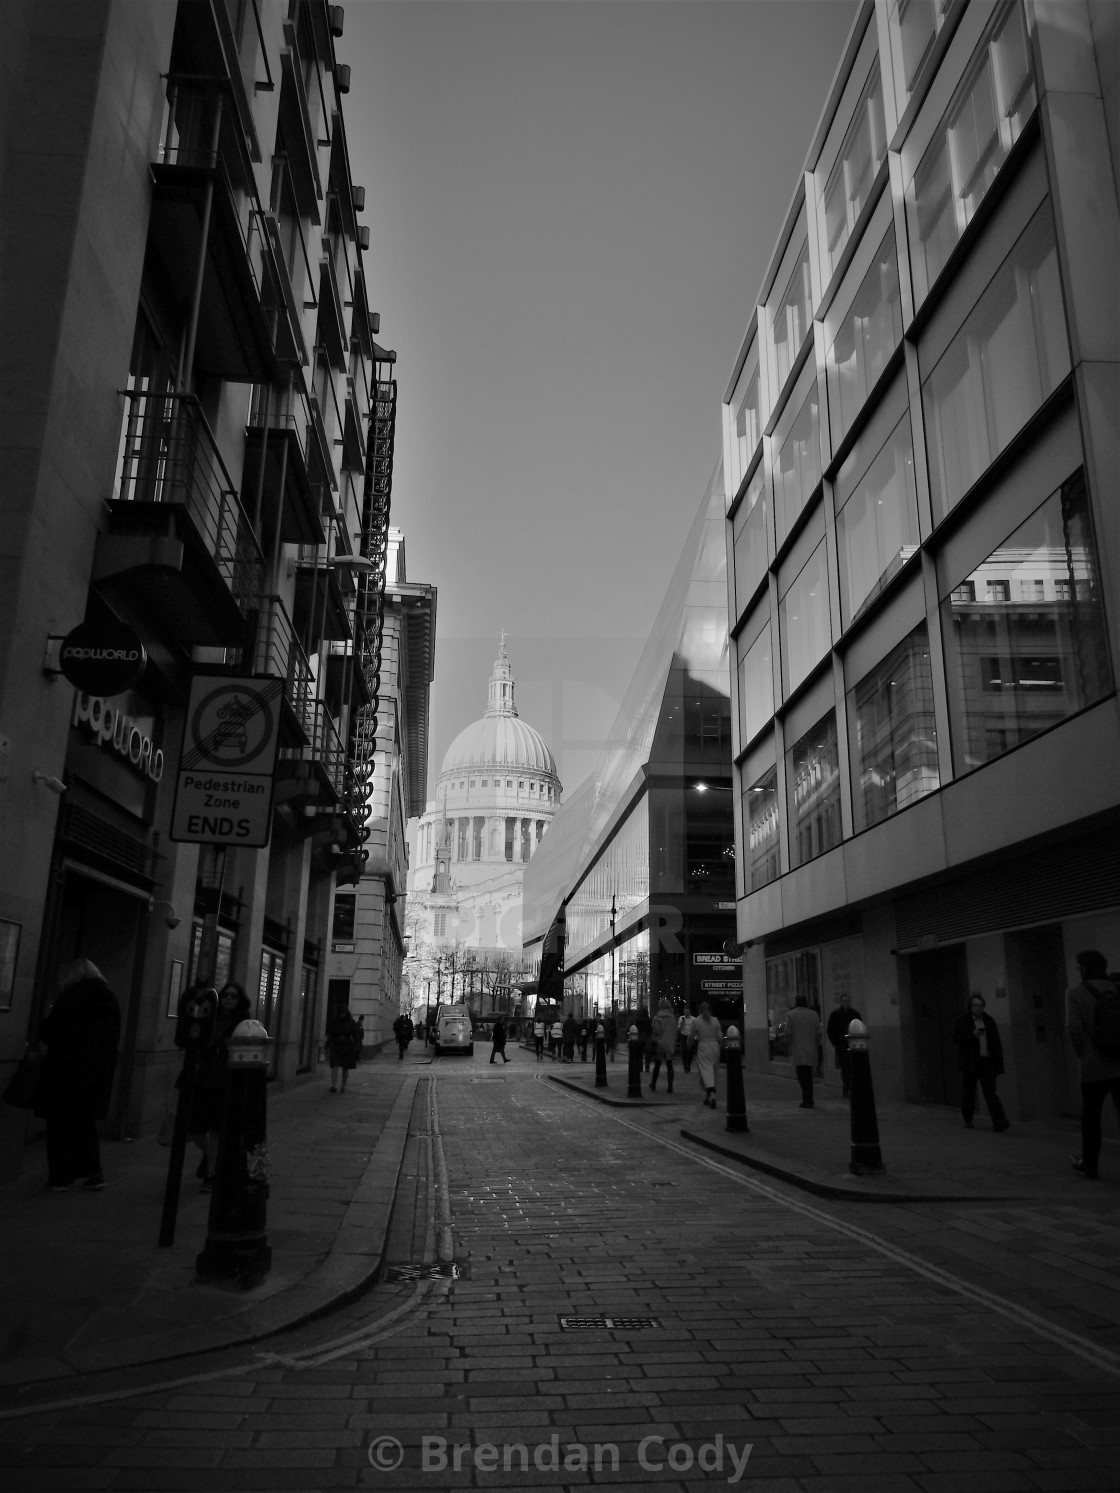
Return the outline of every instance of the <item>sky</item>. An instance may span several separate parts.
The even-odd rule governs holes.
[[[566,797],[591,772],[649,632],[685,538],[721,453],[721,402],[857,7],[853,0],[349,0],[337,57],[353,69],[345,116],[354,183],[365,186],[370,304],[381,316],[380,344],[397,352],[398,407],[391,522],[405,533],[407,579],[436,585],[438,609],[429,739],[429,795],[454,735],[482,715],[500,628],[506,631],[520,715],[543,734],[555,754]]]

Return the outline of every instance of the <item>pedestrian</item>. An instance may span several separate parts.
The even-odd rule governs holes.
[[[678,1029],[683,1070],[686,1074],[690,1072],[695,1048],[695,1018],[687,1007],[679,1019]]]
[[[815,1108],[813,1092],[813,1074],[818,1060],[821,1022],[817,1011],[809,1007],[805,994],[797,994],[793,1008],[787,1012],[784,1025],[789,1045],[789,1056],[801,1089],[802,1098],[799,1108]]]
[[[704,1093],[704,1104],[716,1109],[716,1075],[722,1047],[722,1029],[718,1020],[712,1014],[709,1003],[703,1002],[700,1007],[700,1012],[694,1022],[694,1035],[696,1039],[696,1063],[700,1085]]]
[[[843,992],[839,998],[839,1004],[831,1011],[826,1028],[826,1036],[834,1050],[841,1077],[843,1098],[850,1096],[850,1059],[847,1036],[848,1030],[852,1021],[861,1019],[860,1012],[852,1006],[850,994]]]
[[[223,985],[217,996],[217,1013],[210,1041],[200,1055],[188,1131],[203,1150],[203,1161],[198,1170],[204,1193],[212,1190],[223,1116],[228,1067],[228,1043],[234,1029],[251,1015],[252,1005],[247,993],[239,983],[231,981]]]
[[[1084,950],[1075,955],[1081,982],[1066,992],[1067,1030],[1079,1063],[1082,1107],[1081,1122],[1082,1144],[1081,1155],[1073,1160],[1074,1170],[1087,1179],[1097,1179],[1102,1141],[1102,1114],[1106,1098],[1110,1093],[1120,1120],[1120,990],[1115,977],[1107,974],[1107,959],[1097,950]]]
[[[551,1025],[549,1036],[549,1044],[550,1056],[555,1061],[562,1051],[563,1029],[562,1022],[557,1018]]]
[[[357,1031],[355,1041],[355,1059],[356,1063],[360,1061],[365,1038],[364,1015],[359,1015],[356,1022]]]
[[[507,1064],[510,1060],[506,1052],[507,1034],[506,1028],[500,1016],[495,1020],[492,1030],[492,1053],[489,1061],[492,1065],[499,1054]]]
[[[985,1011],[985,999],[980,995],[972,995],[968,1010],[960,1017],[954,1029],[954,1041],[957,1046],[962,1078],[962,1112],[965,1128],[973,1128],[976,1088],[978,1081],[986,1100],[994,1131],[1001,1132],[1010,1127],[996,1089],[996,1079],[1004,1070],[1002,1046],[996,1023]]]
[[[393,1023],[393,1032],[398,1045],[398,1059],[402,1061],[412,1036],[412,1024],[407,1015],[401,1013]]]
[[[328,1057],[331,1077],[330,1092],[345,1092],[349,1072],[356,1066],[356,1052],[355,1039],[357,1027],[348,1006],[343,1006],[336,1013],[327,1029]]]
[[[604,1027],[604,1032],[607,1054],[611,1062],[615,1062],[618,1036],[618,1023],[616,1018],[613,1014],[607,1018]]]
[[[120,1005],[98,968],[89,959],[79,958],[68,964],[61,973],[58,992],[51,1007],[38,1026],[38,1038],[47,1048],[42,1065],[34,1113],[46,1120],[47,1190],[58,1192],[68,1190],[76,1179],[84,1179],[84,1188],[98,1191],[105,1187],[96,1122],[107,1116],[115,1071],[121,1027]]]
[[[588,1057],[588,1046],[591,1034],[591,1028],[589,1023],[585,1021],[580,1026],[577,1041],[581,1062],[586,1062]]]
[[[673,1061],[677,1043],[677,1022],[668,998],[662,998],[651,1024],[651,1041],[653,1048],[652,1074],[649,1086],[651,1092],[655,1090],[662,1063],[666,1064],[667,1092],[673,1093],[674,1072]]]
[[[562,1024],[563,1062],[574,1063],[575,1045],[579,1030],[578,1025],[573,1015],[569,1013]]]
[[[638,1009],[635,1020],[643,1058],[643,1071],[649,1072],[652,1056],[650,1041],[652,1025],[648,1011],[644,1006]]]
[[[542,1061],[543,1057],[546,1029],[543,1019],[538,1016],[533,1025],[533,1032],[536,1060]]]

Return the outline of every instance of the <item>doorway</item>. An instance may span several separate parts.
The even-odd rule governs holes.
[[[1026,1118],[1077,1115],[1081,1109],[1073,1061],[1065,1030],[1066,959],[1062,929],[1057,923],[1013,932],[1004,936],[1009,990],[1019,997],[1024,1042],[1017,1050],[1017,1061],[1027,1061],[1021,1091],[1021,1104]]]
[[[953,1033],[955,1023],[967,1008],[969,995],[966,947],[962,944],[912,955],[909,959],[915,1062],[919,1103],[959,1106],[961,1095],[960,1074]]]

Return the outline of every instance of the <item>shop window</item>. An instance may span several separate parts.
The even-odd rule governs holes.
[[[854,736],[853,763],[854,784],[853,801],[855,826],[858,831],[878,823],[940,787],[933,706],[932,676],[927,629],[924,622],[850,692]]]
[[[355,933],[356,893],[336,893],[334,905],[332,928],[332,940],[344,942],[353,941]]]
[[[931,495],[935,521],[945,516],[1071,370],[1050,209],[1045,203],[1023,233],[924,382],[922,393],[928,439]]]
[[[787,696],[805,679],[831,646],[831,633],[825,544],[823,540],[815,549],[806,564],[789,586],[779,604],[779,619],[783,686]]]
[[[1034,109],[1036,96],[1025,30],[1018,3],[1007,6],[987,33],[943,122],[920,163],[907,194],[907,214],[912,254],[915,304],[923,300],[988,190]]]
[[[753,892],[775,880],[780,875],[780,828],[776,765],[749,788],[745,795],[744,827],[748,846],[747,890]]]
[[[967,580],[968,594],[956,583],[941,602],[954,758],[958,772],[980,766],[1101,699],[1113,688],[1101,587],[1083,474],[1078,472],[1053,494],[979,566]]]
[[[862,456],[857,446],[837,478],[837,542],[842,619],[845,626],[876,596],[918,549],[918,523],[910,417],[907,410],[861,477],[847,480],[846,469],[853,464],[857,470]]]
[[[785,1017],[795,1004],[798,995],[803,995],[809,1007],[819,1013],[821,1004],[820,958],[818,949],[805,949],[765,961],[769,1036],[769,1052],[772,1060],[788,1061],[788,1039],[784,1031]]]
[[[819,434],[819,403],[814,365],[809,362],[775,430],[774,495],[777,544],[779,548],[822,477]]]
[[[777,386],[781,390],[789,376],[811,324],[811,294],[808,243],[807,239],[770,318],[771,333],[776,362]]]
[[[794,866],[803,865],[841,842],[840,775],[835,712],[831,712],[796,743],[788,754],[790,819],[791,825],[791,859]]]
[[[733,520],[733,556],[736,606],[739,613],[744,610],[766,573],[768,562],[767,533],[767,489],[763,463],[759,462]]]
[[[830,426],[834,448],[838,447],[902,338],[902,321],[898,269],[893,228],[885,236],[873,263],[860,285],[851,308],[827,353],[826,360]]]
[[[881,75],[876,62],[824,191],[824,209],[826,248],[829,277],[835,269],[851,234],[869,197],[872,186],[886,153],[886,146]]]
[[[739,706],[740,748],[744,747],[773,719],[774,703],[771,624],[767,622],[761,633],[742,654],[739,661]]]

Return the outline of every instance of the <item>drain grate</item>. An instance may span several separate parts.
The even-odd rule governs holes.
[[[560,1325],[563,1330],[605,1329],[637,1330],[661,1327],[660,1320],[654,1317],[620,1316],[616,1317],[594,1316],[592,1317],[560,1317]]]
[[[455,1263],[441,1262],[429,1265],[404,1264],[387,1266],[382,1277],[387,1282],[392,1282],[435,1279],[462,1279],[466,1273],[466,1267]]]

